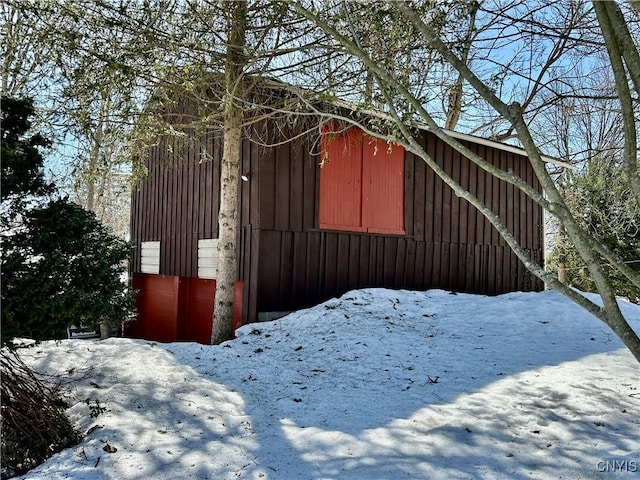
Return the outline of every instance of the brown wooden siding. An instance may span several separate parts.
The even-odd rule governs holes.
[[[327,231],[318,230],[319,164],[317,132],[274,147],[266,147],[244,139],[241,171],[249,176],[249,181],[239,183],[239,279],[244,282],[244,321],[255,320],[259,311],[290,310],[311,305],[354,288],[377,287],[416,289],[440,288],[457,291],[496,294],[508,291],[541,289],[542,285],[529,274],[486,219],[466,201],[457,197],[422,160],[409,153],[405,156],[405,236]],[[183,142],[162,143],[149,153],[149,177],[132,196],[132,241],[138,249],[142,241],[161,241],[161,274],[188,277],[197,276],[197,239],[216,238],[219,186],[220,141],[211,134],[184,147]],[[449,174],[499,214],[509,229],[536,260],[542,261],[542,210],[517,189],[489,175],[429,133],[424,133],[420,140],[425,148]],[[470,148],[488,161],[518,175],[540,191],[526,157],[476,144],[467,144]],[[274,143],[287,140],[281,130],[268,125]],[[136,249],[133,258],[133,272],[140,272],[140,257]]]
[[[271,230],[261,232],[260,251],[261,268],[258,279],[258,311],[265,311],[298,309],[356,288],[379,287],[426,290],[432,287],[461,292],[479,292],[491,295],[510,291],[539,289],[539,283],[525,269],[508,247],[496,245],[479,245],[416,241],[412,239],[354,233],[350,234],[334,232],[292,232]],[[532,252],[535,259],[539,261],[541,252]]]
[[[219,169],[220,145],[212,135],[207,135],[198,143],[186,147],[179,141],[164,141],[152,149],[147,161],[148,175],[134,192],[132,198],[131,238],[134,245],[133,272],[140,272],[140,256],[138,252],[142,241],[160,241],[160,274],[193,277],[197,276],[197,239],[218,238],[217,218],[219,191]]]
[[[527,271],[487,219],[465,200],[457,197],[422,160],[407,152],[405,162],[405,236],[391,236],[319,230],[316,222],[303,221],[299,212],[314,211],[317,219],[319,174],[318,155],[296,155],[286,152],[285,144],[264,157],[260,165],[260,228],[257,278],[253,279],[257,288],[256,311],[285,310],[308,306],[351,289],[376,286],[381,287],[415,289],[440,288],[457,291],[494,294],[517,290],[539,290],[543,285]],[[425,133],[421,139],[424,148],[448,174],[489,206],[497,213],[524,248],[538,261],[542,261],[542,215],[540,207],[516,188],[490,175],[431,134]],[[526,157],[481,145],[466,144],[475,152],[493,164],[518,175],[539,191],[541,190]],[[300,186],[314,185],[314,194],[303,195],[302,205],[289,201],[291,192]],[[292,142],[289,151],[299,149],[299,144]],[[294,166],[302,172],[292,176]]]

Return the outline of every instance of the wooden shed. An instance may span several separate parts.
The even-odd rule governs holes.
[[[318,125],[300,136],[303,127],[277,125],[275,119],[263,121],[271,143],[243,138],[238,213],[238,282],[236,292],[236,325],[255,321],[271,312],[287,312],[311,306],[352,289],[370,287],[422,290],[434,288],[491,295],[514,291],[540,290],[544,286],[524,267],[489,222],[466,201],[457,197],[422,160],[398,146],[387,144],[354,128],[338,131],[332,124]],[[131,237],[134,247],[132,266],[134,287],[140,291],[138,302],[139,317],[130,329],[131,335],[152,339],[209,341],[213,308],[221,145],[221,138],[213,132],[199,136],[199,142],[168,145],[161,143],[150,151],[147,161],[149,175],[132,197]],[[543,214],[540,206],[511,185],[491,176],[426,130],[418,132],[418,141],[445,171],[493,209],[536,261],[543,261]],[[468,148],[503,170],[512,171],[537,190],[542,191],[523,150],[466,135],[456,135]]]

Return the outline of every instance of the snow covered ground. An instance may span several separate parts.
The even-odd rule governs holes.
[[[129,339],[77,340],[44,343],[27,351],[28,361],[41,371],[62,376],[70,393],[70,416],[83,432],[91,431],[80,445],[57,454],[23,479],[235,479],[613,479],[640,478],[640,366],[603,324],[554,292],[509,294],[493,298],[435,291],[413,292],[370,289],[356,291],[277,321],[244,326],[235,340],[216,347],[187,343],[162,344]],[[635,328],[640,330],[640,307],[622,301],[622,307]],[[99,406],[107,411],[95,418],[89,414]]]

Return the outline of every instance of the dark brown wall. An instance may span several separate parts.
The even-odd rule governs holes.
[[[494,294],[517,290],[537,290],[543,286],[528,273],[490,223],[466,201],[457,197],[422,160],[407,153],[405,167],[405,220],[407,236],[393,236],[321,231],[317,229],[319,157],[309,154],[311,149],[308,140],[285,145],[273,150],[261,161],[259,170],[260,216],[257,278],[251,278],[257,287],[257,311],[285,310],[302,308],[355,288],[378,287],[417,289],[440,288],[457,291]],[[542,214],[540,208],[516,188],[489,175],[431,134],[425,133],[421,139],[426,150],[446,172],[486,203],[500,216],[510,230],[536,260],[542,261]],[[515,173],[540,190],[526,157],[480,145],[468,144],[471,149],[493,164]]]
[[[540,284],[531,277],[508,247],[496,245],[480,245],[417,241],[411,238],[331,232],[304,232],[262,231],[260,238],[260,268],[258,280],[258,311],[291,310],[315,304],[351,289],[367,287],[380,287],[424,290],[431,288],[440,288],[454,291],[497,294],[509,291],[540,289]],[[540,260],[541,252],[535,252],[534,258]]]
[[[317,230],[319,172],[316,135],[311,134],[275,147],[265,147],[247,140],[243,141],[242,173],[249,174],[249,182],[240,182],[239,235],[239,278],[244,281],[244,303],[245,321],[254,320],[259,311],[291,310],[309,306],[353,288],[378,287],[417,289],[440,288],[458,291],[493,294],[516,290],[535,290],[543,287],[524,268],[487,220],[473,207],[459,198],[419,159],[408,153],[405,162],[405,237]],[[141,241],[161,240],[161,273],[191,277],[197,275],[197,239],[217,237],[220,142],[209,135],[186,147],[176,142],[170,152],[164,143],[151,151],[149,162],[150,177],[132,197],[132,240],[138,249]],[[542,210],[517,189],[489,175],[430,134],[426,133],[420,138],[426,149],[449,174],[490,206],[536,260],[542,261]],[[470,148],[492,163],[515,173],[540,190],[526,157],[480,145],[468,144]],[[133,272],[140,272],[140,258],[136,250],[133,261]],[[267,132],[267,137],[276,142],[286,139],[283,135]],[[203,161],[202,151],[213,157],[213,161]]]
[[[218,234],[217,217],[219,193],[219,176],[220,142],[208,134],[189,146],[176,139],[169,144],[165,140],[152,149],[146,164],[150,174],[134,192],[132,198],[131,238],[134,245],[133,272],[140,272],[140,242],[161,240],[160,273],[168,275],[197,276],[197,239],[216,238]]]

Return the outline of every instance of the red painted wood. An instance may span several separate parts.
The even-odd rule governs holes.
[[[330,124],[325,124],[321,138],[321,152],[319,215],[318,221],[320,228],[356,231],[362,231],[361,225],[362,131],[353,127],[343,131],[337,131],[337,126]]]
[[[363,135],[362,131],[356,128],[350,128],[341,132],[335,124],[325,124],[321,141],[321,155],[319,222],[320,228],[378,233],[404,234],[404,182],[405,150],[400,146],[392,146],[379,139]]]
[[[181,306],[181,314],[179,320],[180,331],[181,335],[176,339],[183,341],[195,341],[200,343],[209,344],[211,341],[212,323],[214,308],[216,285],[215,280],[189,277],[180,279],[186,287],[181,294],[180,302]]]
[[[362,226],[367,228],[369,233],[381,233],[404,234],[404,182],[405,150],[402,146],[389,144],[382,140],[368,136],[364,138],[363,147],[362,215]]]
[[[130,337],[166,342],[181,341],[195,341],[209,345],[211,337],[216,285],[216,280],[196,278],[134,273],[132,285],[138,292],[136,304],[138,314],[136,320],[127,325],[125,334]],[[237,280],[235,284],[234,297],[233,326],[234,331],[242,325],[243,305],[243,282]]]
[[[136,302],[136,306],[138,314],[135,326],[132,326],[131,331],[141,337],[150,340],[166,342],[175,341],[177,337],[178,326],[177,321],[178,314],[179,286],[179,277],[174,276],[141,274],[135,273],[133,285],[139,292]]]

